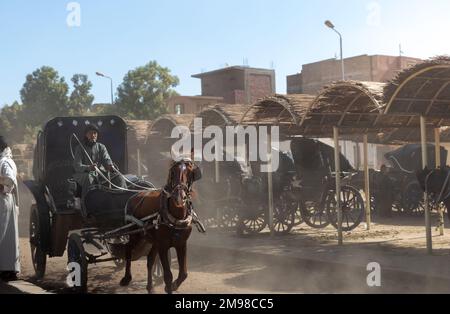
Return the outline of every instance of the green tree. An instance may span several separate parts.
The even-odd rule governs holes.
[[[92,105],[94,100],[94,96],[90,92],[92,88],[92,83],[88,80],[88,76],[83,74],[75,74],[71,80],[73,84],[73,90],[69,98],[69,115],[82,115],[88,112],[92,109]]]
[[[178,77],[171,75],[171,71],[167,68],[160,66],[156,61],[152,61],[147,64],[130,71],[125,76],[122,83],[118,88],[118,99],[116,103],[118,113],[125,117],[133,119],[154,119],[167,112],[167,100],[177,94],[172,88],[176,87],[179,83]]]
[[[24,128],[22,122],[22,111],[23,107],[17,102],[15,102],[10,106],[5,106],[1,109],[0,116],[0,129],[1,135],[5,136],[11,143],[19,143],[23,140],[24,132]]]
[[[68,102],[68,86],[63,77],[60,77],[57,71],[51,67],[43,66],[27,76],[26,81],[21,90],[21,97],[23,105],[24,123],[32,127],[39,126],[55,116],[67,115],[69,113]]]

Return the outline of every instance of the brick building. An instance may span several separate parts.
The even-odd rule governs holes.
[[[376,55],[371,56],[367,55],[353,57],[344,59],[345,67],[345,76],[347,80],[371,81],[378,82],[386,82],[392,79],[400,71],[421,61],[420,59],[408,57]],[[303,65],[301,73],[293,75],[287,77],[287,94],[293,94],[300,93],[313,94],[317,93],[324,86],[334,81],[342,80],[341,67],[341,61],[338,59],[329,59],[313,63]]]
[[[171,98],[167,101],[168,108],[168,112],[171,114],[196,114],[200,112],[207,107],[214,105],[218,103],[221,103],[225,100],[221,97],[196,96],[175,96]]]
[[[213,71],[199,74],[191,76],[201,80],[202,96],[213,97],[222,97],[224,103],[237,104],[249,104],[254,102],[260,98],[270,95],[275,94],[275,70],[262,69],[238,66],[233,66]]]

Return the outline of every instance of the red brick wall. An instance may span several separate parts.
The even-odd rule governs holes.
[[[250,71],[250,70],[235,69],[202,77],[202,96],[206,96],[223,97],[225,103],[235,104],[237,103],[242,104],[251,103],[265,96],[274,94],[275,78],[274,74],[256,73]],[[249,73],[246,82],[246,72]]]
[[[252,103],[263,97],[268,96],[274,94],[275,91],[272,90],[272,81],[271,77],[267,75],[251,74],[248,79],[248,85],[250,92],[250,102]]]

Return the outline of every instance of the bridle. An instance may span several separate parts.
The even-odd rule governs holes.
[[[167,198],[171,198],[176,199],[180,192],[185,192],[182,200],[182,204],[177,204],[186,207],[187,204],[191,197],[191,184],[183,182],[183,175],[186,170],[188,161],[182,161],[176,163],[171,167],[170,172],[169,181],[166,187],[170,185],[170,191],[167,191],[167,187],[162,190],[166,194]],[[178,180],[174,182],[174,171],[177,167],[182,168],[179,175]],[[189,182],[189,177],[188,180]]]

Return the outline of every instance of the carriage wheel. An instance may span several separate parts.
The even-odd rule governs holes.
[[[253,209],[251,213],[244,213],[240,219],[240,225],[237,230],[239,235],[245,232],[251,234],[257,234],[261,232],[266,228],[267,224],[267,216],[263,206],[259,205],[252,205],[258,208],[257,209]]]
[[[425,211],[424,206],[423,191],[418,182],[412,182],[407,185],[404,191],[402,201],[402,208],[405,213],[413,215],[423,215]]]
[[[364,201],[359,191],[351,186],[342,186],[341,191],[341,196],[342,222],[342,230],[346,232],[350,231],[358,227],[364,217],[365,209]],[[328,194],[326,205],[327,213],[332,224],[336,229],[338,228],[337,217],[336,194],[334,191],[329,191],[332,192]]]
[[[239,221],[239,217],[236,209],[228,204],[224,204],[224,205],[220,207],[221,214],[221,218],[218,224],[220,228],[228,229],[231,228],[235,228],[237,225]]]
[[[79,280],[75,284],[74,290],[79,293],[87,293],[87,287],[88,263],[81,236],[73,232],[69,237],[67,250],[68,260],[68,264],[72,263],[76,263],[80,266],[79,268],[80,272],[78,275],[79,277],[77,278],[77,274],[75,274],[75,280]]]
[[[47,255],[43,248],[43,242],[42,240],[45,235],[45,225],[47,225],[39,215],[37,205],[32,205],[30,211],[30,222],[29,226],[30,242],[31,253],[32,261],[36,279],[41,279],[45,276]]]
[[[315,201],[301,201],[300,204],[300,209],[303,220],[307,225],[313,228],[317,229],[321,229],[326,227],[330,224],[328,216],[325,209],[321,204]]]
[[[274,213],[273,230],[275,234],[282,235],[288,234],[291,231],[295,224],[295,218],[297,210],[298,205],[297,201],[291,199],[286,193],[282,193],[280,197],[274,204]]]
[[[297,204],[297,209],[295,213],[295,216],[294,227],[296,227],[304,223],[304,220],[302,216],[299,204]]]

